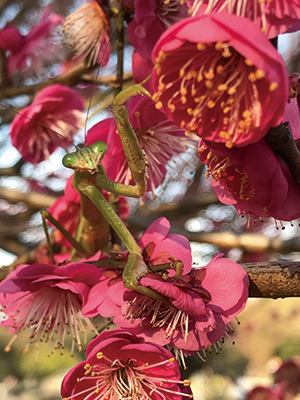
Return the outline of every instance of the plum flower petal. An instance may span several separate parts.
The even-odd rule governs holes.
[[[153,99],[157,108],[162,110],[175,123],[188,131],[194,132],[206,140],[225,143],[228,148],[234,146],[242,146],[259,141],[270,128],[281,124],[288,95],[288,80],[285,65],[280,55],[253,23],[247,19],[227,14],[213,14],[209,15],[201,15],[185,19],[175,24],[164,33],[153,50],[152,59],[155,64],[152,74]]]
[[[187,148],[194,146],[195,141],[186,137],[184,131],[173,124],[167,119],[165,115],[156,109],[153,101],[146,96],[138,96],[131,99],[128,108],[130,122],[134,128],[138,139],[145,154],[146,159],[149,166],[147,170],[147,191],[155,192],[155,188],[163,183],[166,173],[166,167],[168,162],[172,157],[181,153],[185,152]],[[103,141],[107,144],[108,148],[102,163],[109,178],[115,181],[126,184],[134,184],[131,172],[128,165],[122,143],[117,131],[117,126],[114,118],[110,118],[96,124],[88,131],[87,138],[87,143],[90,145],[98,141]]]
[[[122,306],[121,314],[116,316],[114,320],[118,327],[132,331],[136,334],[162,345],[169,345],[187,354],[191,354],[204,349],[219,341],[226,332],[226,324],[232,320],[245,306],[248,296],[248,290],[249,282],[248,277],[242,267],[230,260],[216,257],[207,266],[200,269],[193,269],[181,279],[177,277],[165,279],[157,275],[149,274],[140,280],[140,284],[152,289],[168,298],[168,302],[164,303],[130,291],[126,290],[124,296],[126,303]]]
[[[29,330],[31,334],[25,349],[26,351],[32,346],[38,347],[39,341],[49,342],[51,347],[63,349],[66,335],[69,331],[73,337],[72,353],[76,342],[80,351],[82,347],[82,332],[86,341],[86,330],[81,312],[82,306],[87,298],[90,288],[102,278],[102,272],[95,266],[81,262],[68,264],[60,267],[44,264],[20,265],[0,283],[0,302],[7,319],[2,321],[2,325],[10,328],[10,333],[15,334],[6,348],[7,352],[22,331]],[[85,322],[90,329],[97,333],[96,329],[88,319],[84,318]]]
[[[87,359],[76,366],[66,375],[62,383],[61,393],[64,400],[80,399],[80,400],[109,398],[111,400],[130,399],[153,400],[181,400],[185,397],[191,399],[190,381],[181,379],[179,367],[172,354],[161,346],[153,343],[149,343],[129,332],[117,330],[102,333],[90,343],[87,349]],[[185,389],[181,391],[181,385]]]
[[[84,99],[74,90],[68,87],[57,84],[48,87],[40,91],[35,98],[32,104],[24,108],[13,120],[10,133],[12,144],[18,149],[21,154],[23,159],[34,164],[37,164],[42,161],[47,159],[59,146],[65,148],[69,147],[72,142],[73,137],[83,125],[84,119],[84,115],[82,111],[84,107]]]
[[[107,65],[109,60],[111,51],[109,30],[110,32],[110,23],[108,17],[102,8],[96,0],[93,0],[84,4],[66,18],[63,25],[65,37],[65,43],[73,49],[74,53],[74,57],[83,57],[86,61],[87,67],[93,66],[97,63],[103,66]]]
[[[193,15],[200,13],[201,14],[206,14],[220,12],[225,12],[234,14],[241,17],[245,17],[251,20],[258,25],[262,32],[264,32],[269,39],[287,31],[292,32],[299,29],[300,7],[298,0],[274,0],[270,1],[248,0],[232,0],[228,1],[224,0],[187,0],[187,4],[192,8]]]
[[[146,60],[150,60],[152,51],[157,41],[165,30],[176,22],[188,16],[188,9],[184,1],[180,0],[172,0],[167,2],[163,0],[135,0],[135,9],[134,20],[128,25],[128,33],[131,44],[135,47],[136,51]]]

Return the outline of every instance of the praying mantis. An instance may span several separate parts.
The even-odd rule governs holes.
[[[103,195],[102,189],[115,194],[131,197],[142,197],[147,187],[146,177],[147,167],[145,157],[129,120],[129,116],[124,104],[130,97],[137,95],[145,95],[151,98],[150,93],[140,84],[136,84],[120,92],[113,101],[113,112],[115,116],[118,130],[124,149],[128,164],[135,182],[134,186],[115,182],[109,179],[101,163],[107,148],[106,143],[98,142],[71,153],[66,154],[62,161],[63,165],[74,170],[73,186],[79,192],[81,203],[81,218],[79,222],[75,238],[66,237],[73,246],[71,254],[71,259],[76,257],[78,253],[84,256],[91,256],[98,250],[104,247],[103,238],[97,238],[91,242],[86,234],[94,225],[94,218],[99,224],[103,221],[102,216],[115,231],[125,245],[129,253],[123,273],[123,281],[125,287],[158,300],[166,300],[163,296],[148,288],[139,285],[139,280],[150,271],[144,261],[141,249],[127,228]],[[42,211],[43,220],[48,219],[59,229],[66,233],[47,211]],[[176,268],[180,268],[180,262],[171,261],[170,266]],[[96,214],[94,208],[98,210]]]

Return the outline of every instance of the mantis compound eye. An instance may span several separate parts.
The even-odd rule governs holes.
[[[97,142],[92,145],[91,146],[92,150],[98,154],[104,155],[107,149],[107,145],[103,142],[99,141]]]
[[[65,167],[72,168],[74,167],[78,160],[76,153],[69,153],[64,156],[62,160],[62,163]]]

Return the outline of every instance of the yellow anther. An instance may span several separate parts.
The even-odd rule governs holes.
[[[206,179],[210,177],[210,174],[209,173],[205,173],[205,177]]]
[[[6,351],[4,352],[8,352],[12,349],[11,348],[10,346],[6,346],[4,350]]]
[[[222,65],[218,65],[216,69],[217,74],[222,74],[224,70],[224,67]]]
[[[211,108],[215,107],[215,102],[211,100],[210,99],[207,103],[207,107],[211,109]]]
[[[184,96],[182,96],[181,99],[182,104],[186,104],[187,100],[188,99]]]
[[[76,379],[78,383],[79,381],[80,383],[80,378],[79,377]]]
[[[230,58],[232,54],[228,49],[224,50],[222,53],[222,57],[225,58]]]
[[[98,394],[100,392],[99,389],[95,389],[94,393]]]
[[[219,84],[217,88],[219,92],[220,90],[222,92],[227,90],[228,86],[225,84]]]
[[[245,124],[243,120],[240,120],[238,124],[239,127],[243,129],[245,126]]]
[[[25,354],[29,351],[29,348],[25,348],[23,351],[24,355]]]
[[[224,117],[223,119],[223,123],[224,125],[228,125],[229,123],[229,118],[228,117]]]
[[[185,5],[186,4],[185,0],[181,0],[180,3],[180,5]]]
[[[203,79],[203,75],[198,75],[197,78],[197,82],[201,82]]]
[[[193,109],[192,108],[188,108],[187,111],[188,114],[191,115],[193,114]]]
[[[219,135],[220,137],[228,139],[230,136],[228,132],[224,131],[220,131]]]
[[[243,118],[246,118],[244,119],[251,117],[251,112],[248,110],[244,110],[242,114]]]
[[[210,151],[207,156],[207,159],[210,159],[213,155],[212,151],[211,153]]]
[[[257,79],[254,72],[253,72],[249,74],[248,77],[249,81],[254,82],[257,80]]]
[[[250,60],[246,58],[245,60],[245,64],[250,67],[251,66],[253,66],[254,65],[251,60]]]
[[[227,148],[232,148],[233,146],[233,142],[230,140],[228,140],[225,145],[226,145]]]
[[[163,107],[163,105],[161,101],[158,101],[155,105],[156,108],[159,109]]]
[[[266,207],[265,207],[262,209],[266,212],[268,212],[268,208]]]
[[[274,82],[272,82],[269,87],[269,91],[271,91],[271,92],[276,90],[278,87],[278,83]]]
[[[191,132],[187,131],[185,131],[185,136],[190,137],[191,136]]]
[[[231,107],[228,106],[224,108],[223,113],[226,114],[231,110]]]
[[[214,72],[211,70],[207,72],[204,72],[204,74],[205,78],[210,80],[214,78]]]
[[[257,79],[261,79],[265,77],[265,74],[263,70],[259,69],[257,69],[255,73],[255,75]]]
[[[103,357],[103,352],[98,352],[96,355],[97,359],[102,359]]]
[[[205,86],[210,89],[211,88],[213,87],[213,82],[210,80],[206,80],[205,82]]]
[[[236,89],[234,87],[230,87],[227,92],[229,95],[234,95],[232,94],[236,93]]]
[[[158,87],[159,92],[160,91],[163,91],[165,87],[165,84],[164,83],[160,83]]]
[[[183,380],[184,387],[185,386],[190,386],[191,384],[191,382],[187,379]]]
[[[185,69],[183,68],[181,68],[179,72],[180,79],[181,78],[185,75]]]
[[[176,108],[174,104],[170,104],[169,107],[172,113],[174,112]]]
[[[180,128],[184,128],[186,124],[187,123],[183,120],[182,119],[180,126],[182,127]]]
[[[159,98],[160,96],[158,92],[157,92],[152,95],[152,99],[155,103]]]
[[[197,93],[197,90],[195,89],[191,89],[191,94],[193,98]]]
[[[193,116],[196,117],[200,114],[200,110],[199,109],[195,109],[193,112]]]
[[[197,43],[197,49],[200,51],[202,51],[206,49],[206,47],[204,43]]]
[[[184,87],[180,89],[180,93],[183,97],[184,96],[187,94],[187,89]]]
[[[223,50],[223,42],[216,42],[215,47],[216,50],[219,51]]]
[[[170,358],[169,361],[170,363],[174,363],[175,362],[175,358],[173,357],[174,358]]]
[[[227,100],[227,104],[232,105],[235,101],[236,100],[232,97],[229,97]]]
[[[170,0],[165,0],[164,3],[165,5],[169,5],[170,4]]]

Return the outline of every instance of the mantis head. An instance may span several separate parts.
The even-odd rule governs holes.
[[[62,159],[62,163],[65,167],[73,169],[80,172],[88,172],[92,174],[98,171],[98,168],[107,149],[107,145],[103,142],[99,141],[90,146],[85,147],[74,152],[66,154]]]

